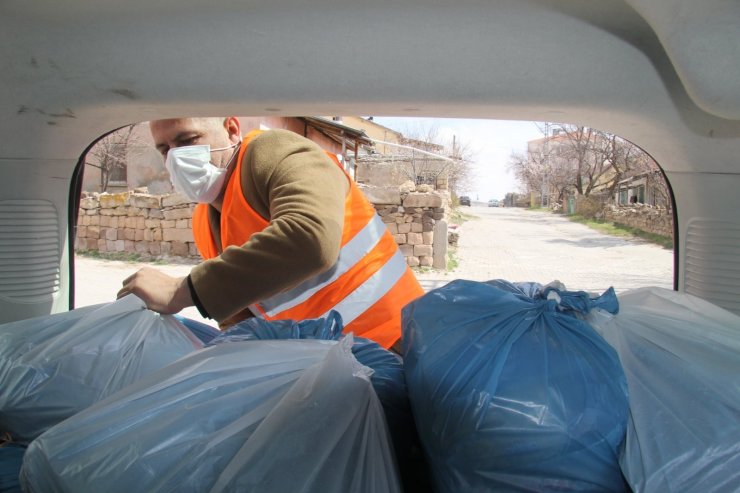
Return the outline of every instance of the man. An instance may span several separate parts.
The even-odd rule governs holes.
[[[150,309],[163,313],[174,313],[194,304],[204,316],[215,318],[223,329],[252,315],[269,319],[308,319],[326,315],[332,308],[341,314],[347,331],[372,339],[387,348],[400,345],[400,308],[424,293],[387,230],[363,195],[337,163],[314,143],[294,133],[283,130],[250,133],[242,140],[237,117],[158,120],[149,124],[156,147],[164,157],[175,188],[193,201],[200,202],[193,214],[193,232],[200,254],[206,259],[185,278],[174,278],[148,267],[125,279],[119,297],[132,293],[142,298]]]

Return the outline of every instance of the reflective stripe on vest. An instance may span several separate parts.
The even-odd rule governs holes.
[[[374,274],[364,283],[338,304],[332,308],[340,313],[344,324],[348,325],[384,296],[396,283],[401,278],[408,268],[405,259],[399,250],[397,251],[384,266]],[[331,310],[329,310],[321,316],[326,318]]]
[[[261,310],[257,310],[256,314],[274,317],[280,313],[296,306],[303,302],[320,290],[334,281],[349,270],[374,248],[388,229],[378,216],[374,216],[366,226],[361,230],[344,246],[340,250],[338,259],[334,266],[325,272],[305,281],[294,288],[274,296],[259,303]],[[345,325],[349,323],[342,313]],[[397,276],[391,284],[397,282]]]

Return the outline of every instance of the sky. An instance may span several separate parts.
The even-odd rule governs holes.
[[[541,138],[543,135],[534,122],[491,120],[432,118],[411,118],[379,117],[375,116],[374,121],[379,124],[408,135],[413,135],[415,131],[428,129],[436,127],[439,135],[439,144],[450,145],[454,135],[459,142],[468,143],[473,151],[473,188],[469,190],[459,190],[459,195],[468,195],[474,200],[487,201],[492,198],[503,199],[506,193],[520,191],[513,175],[506,169],[512,152],[525,152],[527,141]]]

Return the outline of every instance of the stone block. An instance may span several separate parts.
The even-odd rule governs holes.
[[[187,229],[188,227],[188,219],[180,219],[176,221],[176,229]]]
[[[137,230],[133,228],[126,228],[123,230],[124,234],[124,240],[135,241],[135,234]]]
[[[419,245],[423,244],[423,240],[422,235],[421,233],[409,233],[405,236],[407,236],[407,240],[406,242],[411,245]]]
[[[432,245],[418,244],[413,246],[414,255],[419,257],[426,256],[431,257],[433,254]]]
[[[140,241],[135,243],[135,248],[136,252],[141,254],[145,254],[149,253],[149,249],[151,242],[147,241]]]
[[[109,216],[98,216],[99,218],[99,225],[102,227],[109,227],[112,218]]]
[[[167,241],[185,243],[194,241],[192,230],[188,229],[176,229],[173,228],[169,229],[163,229],[163,240]],[[173,249],[175,248],[173,244]]]
[[[169,242],[160,242],[160,250],[162,255],[168,255],[171,253],[172,249],[172,244]]]
[[[176,220],[185,218],[186,219],[191,217],[191,212],[188,208],[184,207],[182,208],[177,208],[173,209],[165,210],[163,212],[165,219],[170,220]]]
[[[423,240],[423,244],[428,245],[433,245],[434,233],[431,231],[427,232],[423,232],[422,235]]]
[[[404,224],[399,224],[397,225],[398,233],[400,234],[404,234],[408,233],[412,231],[412,228],[411,223],[402,223]]]
[[[86,238],[84,242],[86,251],[87,250],[97,250],[98,246],[98,244],[100,240],[95,238]]]
[[[113,216],[112,218],[111,216],[109,223],[109,227],[113,228],[117,228],[123,224],[123,222],[121,218]]]
[[[189,250],[187,242],[175,241],[171,242],[172,247],[171,254],[183,257],[187,257],[189,253]]]
[[[441,207],[443,202],[442,197],[435,193],[410,193],[403,199],[403,207]]]
[[[419,258],[420,264],[420,266],[427,267],[431,267],[433,264],[433,258],[430,256],[424,256]]]
[[[149,244],[149,253],[153,255],[160,255],[161,253],[161,242],[155,241],[154,241]]]
[[[442,269],[446,270],[447,266],[448,236],[448,229],[446,221],[442,220],[435,223],[433,234],[433,267],[437,269]]]
[[[151,229],[147,229],[143,230],[143,232],[144,237],[142,238],[146,241],[152,241],[153,239],[153,230]]]
[[[116,231],[118,240],[125,240],[125,228],[118,228]]]
[[[396,223],[399,224],[405,223],[405,217],[401,216],[399,216],[395,218]]]
[[[152,228],[152,237],[153,241],[162,241],[163,239],[163,232],[162,228]]]
[[[147,217],[153,219],[163,219],[164,217],[163,211],[160,209],[150,209]]]
[[[435,221],[444,219],[444,212],[434,212],[436,213],[432,214],[432,217]]]
[[[145,194],[132,194],[129,199],[130,205],[139,208],[162,208],[162,197]]]
[[[79,238],[86,238],[87,236],[87,227],[85,226],[77,226],[76,231],[76,237]]]
[[[393,235],[394,241],[398,244],[404,244],[407,242],[407,238],[405,234],[395,234],[397,235]]]
[[[174,193],[169,195],[163,196],[161,200],[161,207],[173,207],[186,204],[190,204],[190,201],[185,197],[178,193]]]
[[[85,215],[89,215],[91,216],[100,214],[99,213],[99,209],[88,209],[90,210],[85,210]]]
[[[126,217],[123,221],[123,222],[122,226],[126,228],[135,229],[137,224],[137,218],[135,217]],[[119,226],[121,222],[119,219]]]
[[[161,221],[160,222],[160,227],[164,229],[174,228],[176,223],[174,220],[163,220]]]
[[[98,239],[98,241],[97,250],[101,252],[106,252],[108,251],[107,244],[107,240],[100,238],[102,239]]]
[[[124,243],[124,251],[128,253],[135,253],[135,241],[129,240],[125,240]]]
[[[413,251],[414,247],[411,245],[405,244],[399,245],[399,250],[405,258],[406,257],[413,256]]]
[[[199,257],[200,255],[198,251],[197,247],[195,243],[188,243],[189,251],[189,255],[192,257]]]
[[[85,197],[80,200],[80,208],[88,210],[95,209],[99,207],[99,200],[93,197]]]
[[[97,215],[93,216],[90,216],[89,219],[89,225],[99,225],[101,220],[101,217]]]
[[[131,207],[131,206],[127,208],[127,213],[126,215],[130,217],[135,217],[141,215],[141,209],[136,207]]]
[[[147,228],[158,228],[162,226],[162,221],[161,221],[157,219],[145,219],[144,222],[144,227]]]
[[[121,192],[112,194],[104,193],[99,195],[98,199],[101,208],[116,208],[130,205],[129,204],[130,192]]]
[[[385,187],[365,186],[359,185],[359,187],[371,204],[396,205],[401,205],[401,195],[399,189],[396,187]]]
[[[423,223],[422,226],[422,231],[425,232],[430,232],[434,230],[435,225],[431,223]]]
[[[418,233],[424,232],[423,231],[423,227],[422,223],[413,222],[410,226],[411,226],[411,232]]]
[[[78,222],[77,220],[78,225],[85,226],[89,225],[92,216],[82,215],[78,215]]]
[[[385,216],[381,217],[381,219],[384,223],[389,224],[396,223],[396,217],[392,215],[388,215],[390,216]]]
[[[135,232],[135,236],[134,241],[141,241],[145,239],[144,237],[145,235],[145,230],[141,229],[136,229]]]
[[[411,267],[416,267],[420,265],[420,262],[418,258],[413,256],[411,256],[406,258],[407,264]]]
[[[386,224],[387,228],[392,235],[398,234],[399,233],[398,226],[395,222],[391,223],[388,223]]]
[[[106,208],[104,209],[101,208],[98,213],[102,216],[112,216],[114,215],[114,211],[115,210]]]
[[[97,226],[92,226],[92,225],[87,227],[86,237],[89,238],[104,238],[104,236],[101,236],[101,228]]]
[[[137,217],[136,220],[136,226],[135,224],[136,229],[145,229],[146,227],[146,218],[144,217]]]

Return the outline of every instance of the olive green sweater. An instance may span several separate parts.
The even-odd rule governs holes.
[[[195,266],[190,273],[193,288],[203,311],[223,325],[248,317],[248,306],[283,291],[294,287],[303,281],[331,267],[337,260],[341,243],[345,199],[349,190],[348,178],[317,144],[288,130],[269,130],[251,140],[243,159],[240,178],[247,203],[270,223],[265,229],[251,236],[245,244],[222,249],[220,242],[219,212],[209,205],[209,220],[221,255]],[[233,173],[229,180],[238,178]]]

